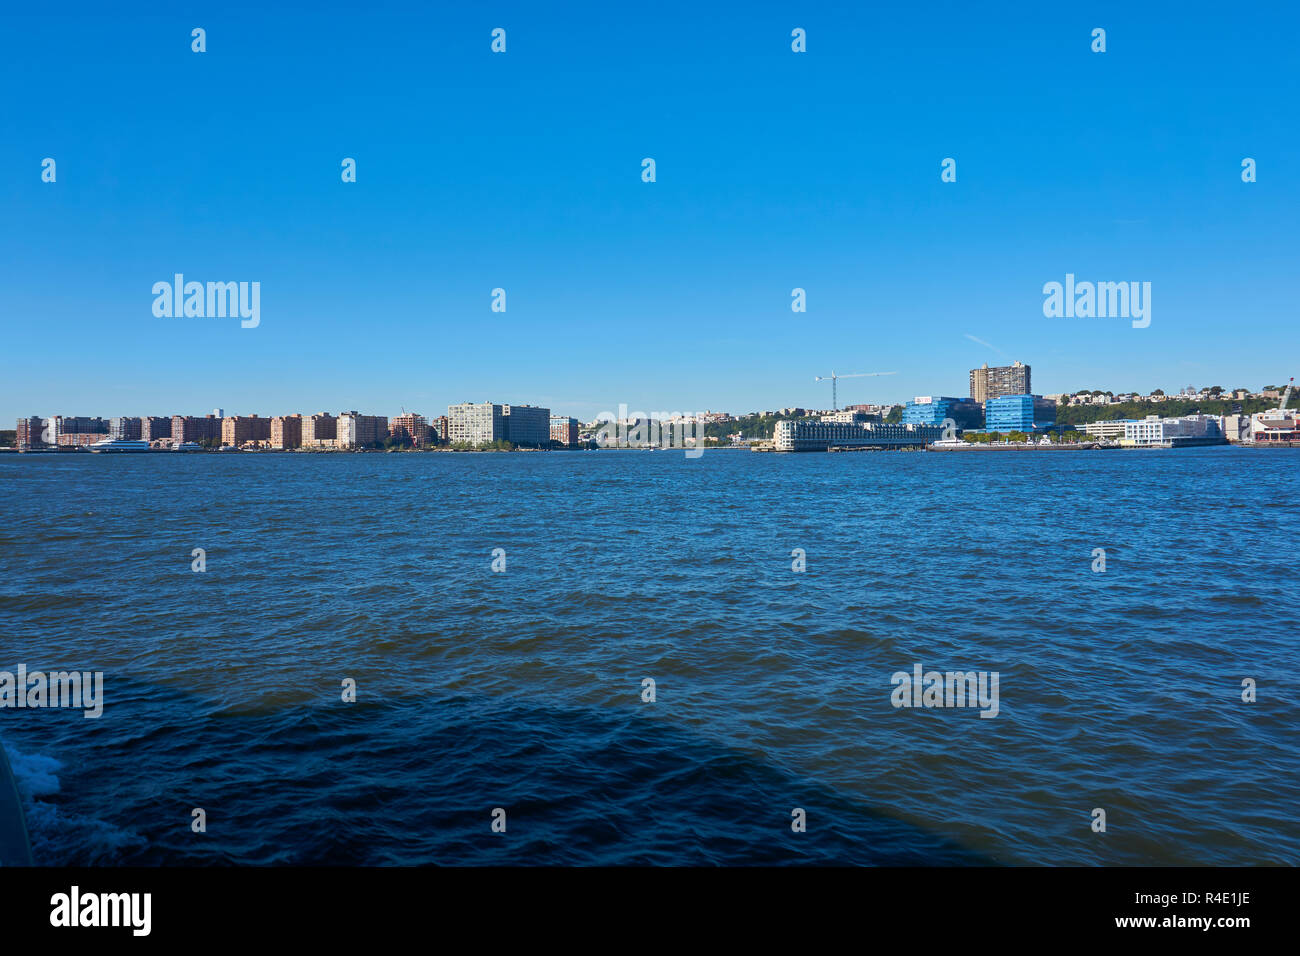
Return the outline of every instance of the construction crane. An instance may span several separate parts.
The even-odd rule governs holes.
[[[1285,413],[1289,398],[1289,395],[1292,389],[1294,381],[1294,377],[1291,377],[1282,397],[1279,410],[1281,414],[1279,417],[1285,417]]]
[[[814,381],[817,382],[823,381],[828,379],[832,381],[833,411],[838,411],[837,394],[837,384],[838,378],[870,377],[896,374],[896,372],[857,373],[841,374],[832,371],[829,376],[815,376]]]

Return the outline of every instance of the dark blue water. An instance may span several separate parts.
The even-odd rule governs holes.
[[[1300,536],[1300,451],[1196,450],[1067,454],[901,453],[784,456],[712,451],[695,461],[671,452],[499,454],[0,456],[0,668],[103,670],[107,705],[99,721],[68,710],[0,710],[0,731],[24,788],[37,859],[51,864],[364,863],[760,863],[1239,864],[1300,862],[1300,784],[1297,541]],[[891,673],[923,669],[998,671],[1001,711],[893,708]],[[194,807],[207,811],[208,833],[190,832]],[[792,808],[807,810],[808,832],[791,832]],[[492,808],[507,810],[507,832],[490,831]],[[1241,702],[1242,679],[1258,682],[1258,702]],[[207,572],[191,572],[193,548],[207,549]],[[807,551],[807,572],[791,572],[793,548]],[[1094,807],[1107,810],[1107,832],[1091,831]],[[1107,549],[1107,572],[1093,573],[1093,548]],[[657,681],[657,702],[640,700],[645,677]],[[357,702],[341,701],[343,679],[357,681]],[[506,572],[491,571],[494,548],[506,550]]]

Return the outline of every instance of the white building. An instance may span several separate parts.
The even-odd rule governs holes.
[[[803,420],[783,420],[776,423],[773,442],[774,450],[779,452],[826,451],[833,447],[874,447],[887,448],[920,447],[943,438],[943,427],[938,425],[861,423],[843,423]]]
[[[1188,445],[1221,444],[1223,439],[1218,416],[1198,414],[1175,418],[1163,418],[1153,415],[1137,421],[1126,422],[1123,444],[1139,447],[1166,445],[1174,447]]]
[[[339,414],[336,423],[336,438],[335,447],[342,448],[368,447],[386,438],[388,432],[387,417],[364,415],[354,411]]]
[[[1094,438],[1112,440],[1119,440],[1126,437],[1126,425],[1133,424],[1132,420],[1108,420],[1088,423],[1084,425],[1083,429],[1086,434]]]
[[[448,407],[448,440],[451,444],[466,443],[473,445],[488,444],[506,439],[503,405],[488,403],[462,403]],[[549,436],[549,413],[547,419],[547,430]]]

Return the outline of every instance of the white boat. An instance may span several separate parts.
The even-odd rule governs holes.
[[[202,446],[198,443],[194,442],[182,442],[174,446],[173,450],[183,452],[198,451],[202,450]]]
[[[88,446],[88,450],[92,452],[108,452],[112,453],[123,452],[146,452],[150,450],[150,445],[148,441],[139,440],[113,439],[109,438],[98,441]]]

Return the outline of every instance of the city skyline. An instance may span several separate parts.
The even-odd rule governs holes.
[[[606,408],[761,408],[774,403],[829,407],[826,372],[898,369],[891,380],[842,381],[841,404],[963,392],[959,369],[1020,359],[1034,363],[1036,393],[1091,387],[1174,391],[1189,383],[1255,388],[1286,379],[1290,369],[1250,343],[1289,319],[1299,179],[1291,173],[1300,137],[1284,119],[1298,87],[1277,22],[1208,8],[1179,18],[1103,4],[1087,16],[1025,7],[1018,17],[989,18],[974,10],[752,11],[742,22],[669,3],[653,19],[600,9],[559,19],[525,6],[412,13],[405,34],[334,9],[304,17],[237,7],[213,13],[48,21],[20,16],[0,40],[0,70],[13,86],[40,74],[43,94],[11,103],[0,161],[8,223],[0,242],[7,354],[0,419],[103,403],[120,415],[227,409],[443,407],[479,395],[512,393],[585,421]],[[1151,282],[1149,328],[1114,318],[1045,318],[1043,287],[1073,274],[1086,281]],[[152,286],[180,273],[199,281],[260,283],[260,321],[154,315]],[[491,29],[508,30],[507,53],[490,52]],[[1106,53],[1090,50],[1093,27],[1109,31]],[[807,53],[791,52],[792,28],[807,30]],[[190,30],[207,29],[207,51],[191,52]],[[356,183],[340,181],[343,159],[356,159]],[[943,159],[956,158],[957,181],[941,182]],[[43,158],[57,160],[57,180],[42,182]],[[792,290],[805,290],[807,312],[791,312]],[[1242,182],[1245,157],[1258,163],[1257,182]],[[641,181],[645,157],[656,159],[656,182]],[[494,289],[506,290],[506,312],[492,312]]]
[[[357,414],[358,410],[328,404],[311,410],[300,406],[295,409],[266,414],[264,407],[257,410],[229,410],[222,404],[201,412],[180,411],[160,416],[140,413],[105,414],[101,411],[91,417],[107,420],[115,418],[186,418],[190,419],[244,417],[261,418],[267,421],[280,417],[330,415],[335,407],[342,414]],[[903,399],[871,402],[841,402],[837,408],[868,407],[886,409],[906,406],[914,402],[954,398],[983,405],[983,400],[976,397],[976,374],[983,372],[1024,372],[1027,381],[1032,364],[1016,360],[1012,365],[1001,367],[987,365],[969,370],[970,389],[967,393],[951,394],[936,391]],[[634,409],[626,402],[614,406],[635,415],[719,416],[738,419],[754,415],[781,414],[797,409],[808,414],[819,414],[832,411],[831,405],[790,405],[770,401],[755,407],[742,409],[706,409],[687,412],[665,412],[660,409]],[[1136,396],[1139,400],[1159,396],[1166,398],[1193,397],[1207,393],[1221,383],[1210,385],[1138,391],[1103,388],[1084,388],[1044,393],[1031,385],[1029,393],[1003,386],[996,394],[1032,394],[1036,399],[1095,394],[1114,396]],[[574,418],[585,424],[594,424],[616,411],[608,408],[586,418],[532,402],[519,403],[463,400],[446,405],[448,413],[458,406],[493,405],[509,408],[546,410],[552,417]],[[1241,386],[1247,394],[1237,394],[1239,386],[1222,387],[1222,399],[1277,397],[1294,383],[1289,375],[1287,380],[1256,387]],[[384,417],[434,417],[402,405],[399,414],[389,412]],[[66,417],[65,411],[20,414],[16,419]]]

